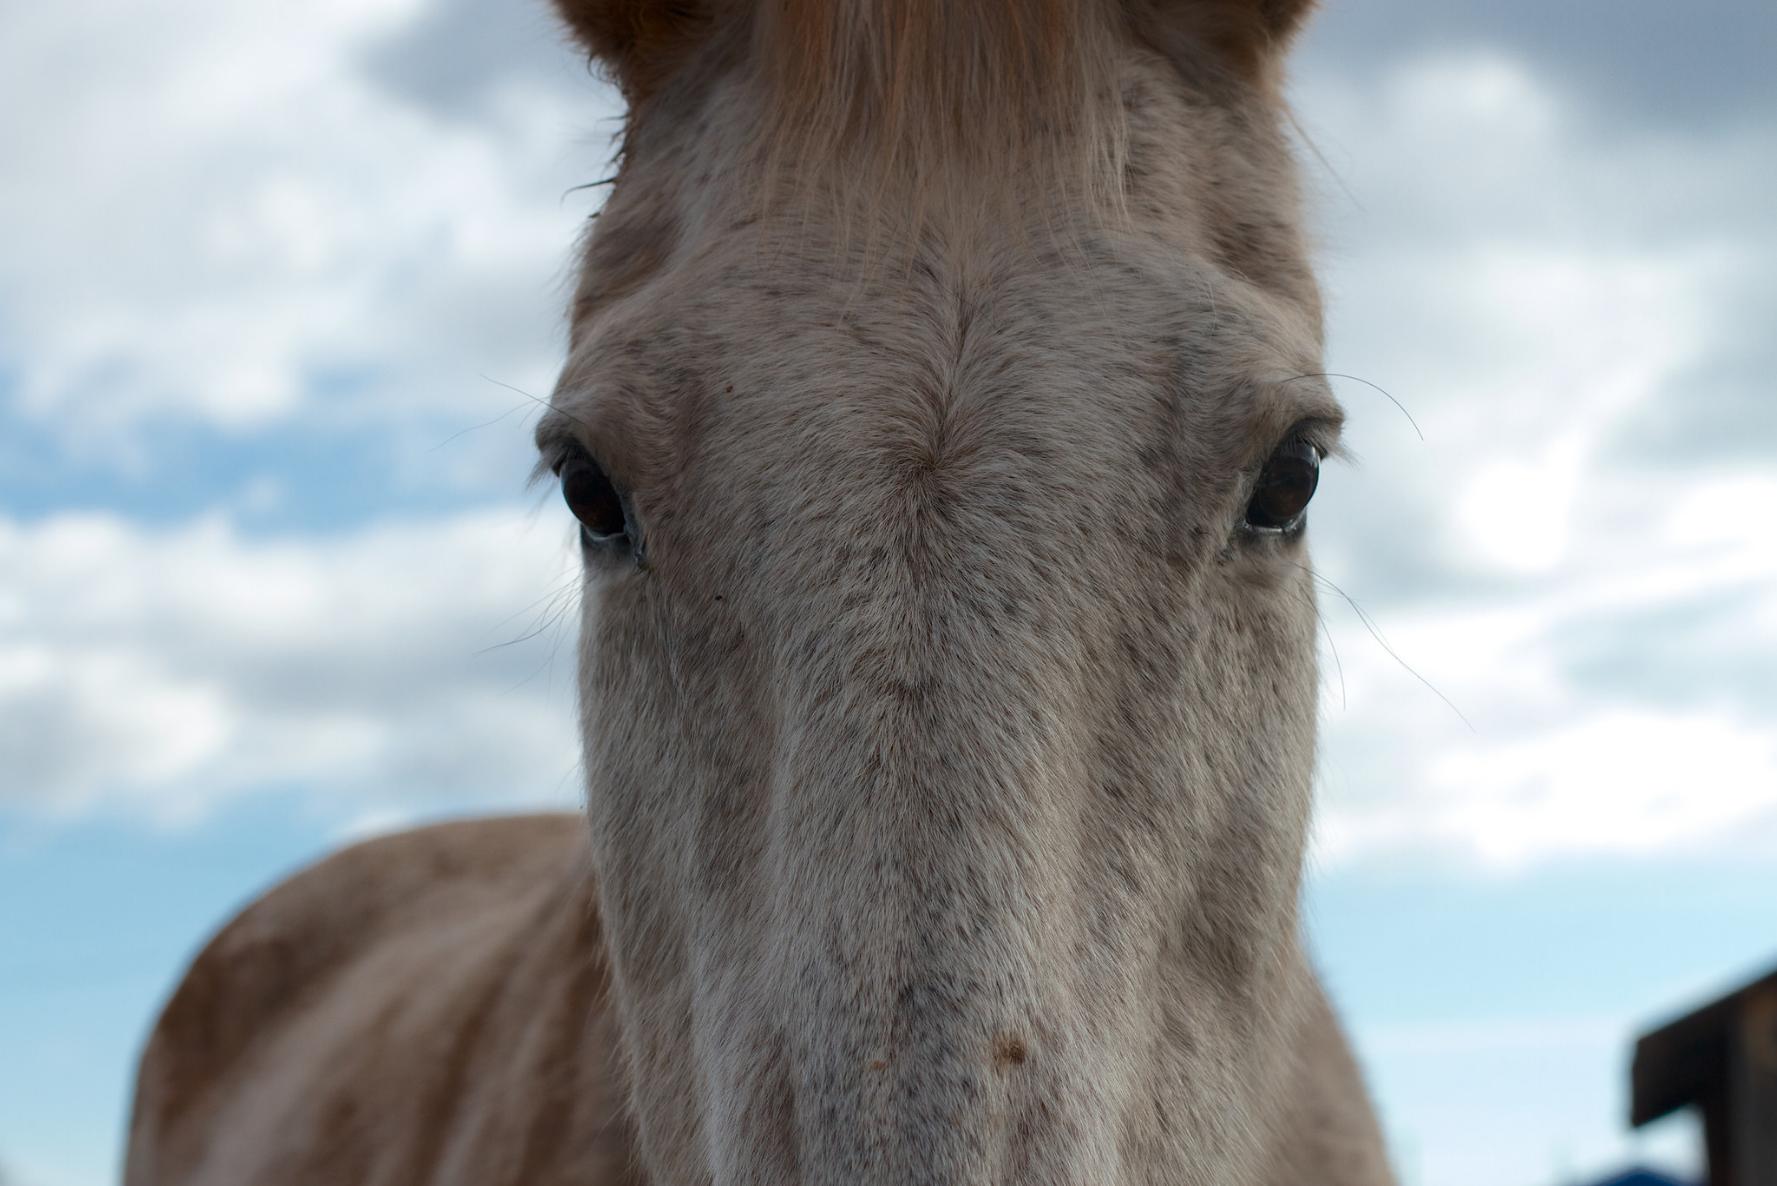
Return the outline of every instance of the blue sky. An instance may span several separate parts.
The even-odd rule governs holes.
[[[0,1178],[10,1186],[96,1186],[115,1177],[132,1060],[159,1001],[200,939],[259,886],[348,838],[443,814],[576,803],[565,606],[574,574],[565,519],[548,496],[526,492],[529,426],[560,357],[569,244],[597,200],[618,109],[533,5],[447,0],[319,0],[296,11],[202,0],[84,0],[0,9],[0,733]],[[1294,82],[1331,317],[1330,368],[1384,386],[1418,425],[1362,381],[1341,381],[1357,463],[1329,470],[1315,511],[1316,566],[1368,615],[1327,591],[1321,800],[1308,903],[1314,946],[1354,1029],[1408,1184],[1553,1186],[1636,1159],[1694,1167],[1697,1135],[1688,1117],[1628,1135],[1623,1090],[1633,1032],[1777,960],[1777,481],[1776,319],[1777,12],[1761,2],[1331,0],[1303,43]]]

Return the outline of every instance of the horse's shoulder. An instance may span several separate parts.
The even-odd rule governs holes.
[[[451,919],[553,909],[561,894],[545,900],[543,889],[582,885],[584,827],[574,815],[540,815],[448,822],[372,839],[330,854],[271,887],[227,922],[196,955],[158,1017],[140,1060],[132,1129],[131,1183],[138,1156],[149,1158],[197,1115],[224,1104],[222,1084],[238,1077],[252,1053],[321,1005],[355,965],[383,957]],[[402,971],[419,983],[426,976],[422,959],[406,959]]]

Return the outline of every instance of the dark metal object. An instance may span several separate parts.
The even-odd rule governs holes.
[[[1636,1045],[1632,1070],[1631,1125],[1638,1127],[1692,1103],[1702,1108],[1710,1186],[1777,1186],[1777,970],[1729,994],[1640,1037]]]

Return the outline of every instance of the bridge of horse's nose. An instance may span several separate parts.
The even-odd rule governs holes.
[[[819,1109],[821,1120],[801,1127],[797,1160],[806,1186],[1009,1186],[1028,1181],[1110,1182],[1092,1134],[1114,1110],[1106,1102],[1112,1074],[1096,1065],[1108,1047],[1083,1038],[1076,1019],[1064,1018],[1064,1002],[1076,994],[1055,936],[1073,934],[1068,925],[1042,918],[1036,903],[1053,899],[1050,888],[1016,872],[982,835],[971,835],[938,844],[924,865],[878,873],[870,859],[857,862],[853,885],[804,906],[796,964],[785,970],[798,993],[784,1004],[793,1095]]]
[[[783,1034],[783,1074],[776,1098],[793,1098],[797,1186],[1007,1186],[1022,1182],[1103,1183],[1116,1180],[1104,1161],[1118,1071],[1100,1064],[1115,1047],[1083,1022],[1073,1003],[1089,993],[1078,953],[1092,949],[1089,912],[1066,910],[1079,880],[1085,714],[1071,700],[1079,691],[1052,670],[1073,657],[1065,638],[992,661],[1012,623],[990,620],[1002,602],[974,589],[936,594],[906,579],[786,626],[791,638],[776,695],[785,728],[778,736],[762,877],[770,884],[771,1017],[764,1028]]]

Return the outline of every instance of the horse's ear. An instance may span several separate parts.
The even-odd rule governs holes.
[[[632,104],[645,96],[676,68],[705,35],[711,21],[713,0],[554,0],[555,7],[579,42],[610,71]]]
[[[1249,77],[1269,77],[1318,0],[1131,0],[1137,22],[1170,55],[1177,57],[1211,55]]]

